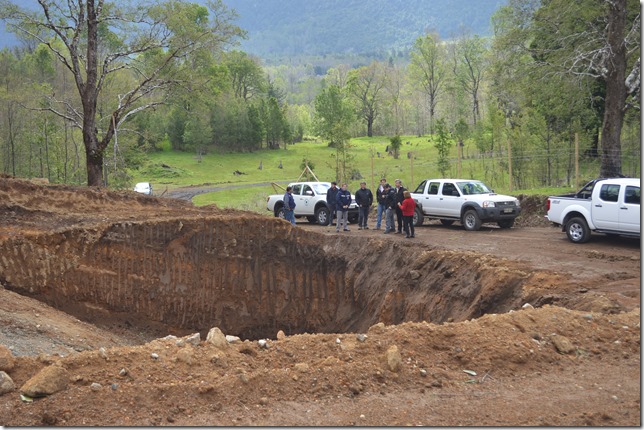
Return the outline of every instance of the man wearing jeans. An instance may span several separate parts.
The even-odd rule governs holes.
[[[284,204],[284,218],[288,221],[294,226],[296,226],[295,216],[294,215],[294,211],[296,204],[292,195],[292,188],[293,187],[289,186],[286,188],[286,192],[283,198]]]
[[[380,184],[376,192],[377,208],[376,230],[380,230],[381,228],[382,219],[385,214],[386,208],[384,198],[385,200],[385,192],[384,185],[386,184],[386,180],[387,179],[383,178],[380,180]]]
[[[395,190],[389,184],[385,184],[385,191],[386,221],[386,226],[384,234],[388,234],[395,230],[395,226],[394,215],[396,213],[396,209],[397,203]]]

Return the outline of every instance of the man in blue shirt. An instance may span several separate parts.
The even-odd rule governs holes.
[[[283,198],[284,204],[284,218],[288,221],[294,226],[296,226],[294,211],[296,204],[292,195],[292,188],[293,187],[289,186],[286,188],[286,192]]]

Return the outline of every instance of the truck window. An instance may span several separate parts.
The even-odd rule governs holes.
[[[426,180],[423,180],[418,186],[414,192],[415,193],[421,194],[424,193],[425,183],[426,185]]]
[[[314,195],[311,187],[307,185],[304,185],[303,188],[303,193],[301,194],[306,195],[310,195],[310,196]],[[308,191],[308,194],[307,193]]]
[[[631,186],[627,186],[625,192],[625,197],[624,202],[629,204],[633,204],[640,205],[640,187]]]
[[[433,182],[429,184],[428,194],[433,195],[437,195],[438,193],[439,185],[441,185],[437,182]]]
[[[296,184],[298,185],[293,185],[292,194],[296,195],[300,195],[301,194],[301,190],[302,186],[301,184]]]
[[[445,183],[443,184],[442,195],[452,196],[455,195],[459,195],[457,191],[456,190],[456,186],[452,183]],[[453,193],[456,192],[456,194]]]
[[[599,191],[599,198],[606,202],[617,202],[617,198],[619,195],[619,185],[613,184],[604,184]]]
[[[599,198],[604,201],[609,202],[617,202],[618,200],[620,185],[614,184],[603,184],[600,190]]]

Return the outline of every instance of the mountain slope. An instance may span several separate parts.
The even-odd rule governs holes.
[[[442,39],[449,39],[465,29],[474,34],[490,35],[490,18],[495,11],[507,2],[503,0],[337,0],[312,1],[292,0],[225,0],[226,4],[237,11],[240,16],[237,24],[248,32],[249,38],[241,44],[243,50],[261,57],[277,55],[294,55],[359,54],[409,48],[416,38],[430,31],[437,31]]]

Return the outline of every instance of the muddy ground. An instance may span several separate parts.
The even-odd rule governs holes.
[[[561,231],[543,222],[540,204],[526,201],[517,226],[509,231],[485,225],[479,232],[466,232],[458,225],[446,227],[432,221],[417,229],[415,240],[371,230],[342,232],[300,221],[296,228],[272,217],[208,207],[198,209],[187,202],[93,189],[43,185],[0,177],[0,340],[0,361],[16,388],[0,397],[0,425],[173,425],[355,425],[496,426],[521,425],[640,426],[640,240],[595,235],[587,245],[572,245]],[[30,401],[20,400],[23,385],[42,370],[59,370],[60,391]],[[216,346],[205,339],[212,326],[242,341]],[[198,332],[202,341],[193,344],[179,338]],[[259,338],[268,339],[267,348],[259,347]]]

